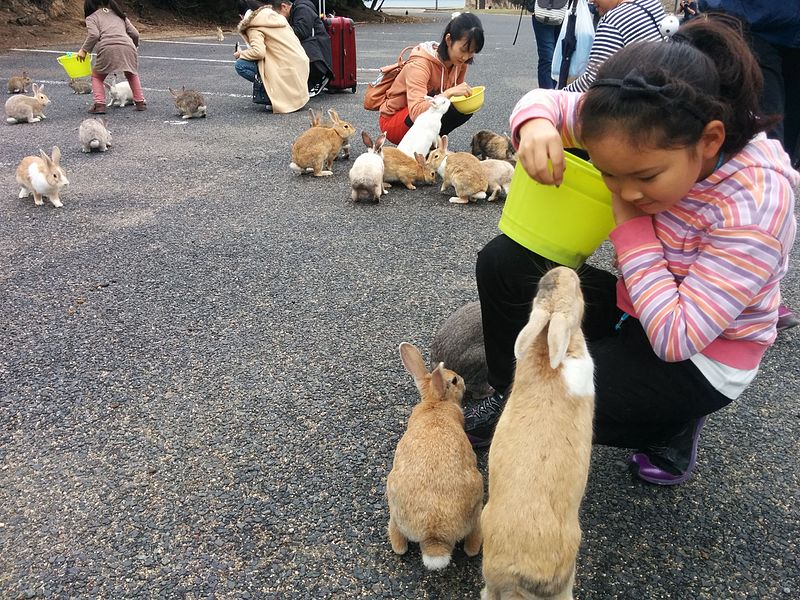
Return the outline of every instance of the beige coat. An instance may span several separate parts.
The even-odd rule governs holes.
[[[246,16],[238,26],[238,30],[250,47],[240,52],[240,58],[259,62],[260,76],[275,113],[287,113],[301,109],[308,101],[309,97],[307,83],[309,72],[309,60],[300,42],[285,18],[276,12],[269,6],[264,6]]]

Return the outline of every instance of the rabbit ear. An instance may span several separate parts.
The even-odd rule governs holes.
[[[111,86],[106,82],[104,80],[103,84],[104,88],[109,91],[111,90]]]
[[[328,109],[328,113],[334,123],[336,123],[340,122],[340,119],[338,114],[336,110],[332,109]]]
[[[429,374],[422,356],[418,349],[413,345],[404,341],[399,347],[401,359],[407,371],[411,374],[415,381],[419,389],[421,383]]]
[[[386,133],[384,132],[376,139],[374,145],[374,149],[376,153],[381,151],[384,143],[386,139]]]
[[[38,94],[38,93],[40,90],[40,88],[38,84],[34,83],[32,85],[32,90],[34,94]]]
[[[59,147],[55,146],[54,145],[52,152],[52,162],[57,166],[60,164],[61,154]]]
[[[535,339],[544,329],[551,317],[550,313],[536,306],[534,300],[534,307],[532,311],[530,319],[517,336],[514,346],[514,353],[516,358],[520,359]]]
[[[446,153],[448,144],[448,135],[444,135],[440,137],[439,145],[441,151]]]
[[[177,98],[178,94],[176,91],[171,88],[168,88],[169,91],[173,97]]]
[[[440,362],[432,372],[431,375],[431,390],[435,398],[443,399],[445,395],[445,384],[443,371],[444,363]]]
[[[551,368],[555,369],[564,361],[571,337],[570,327],[566,317],[563,313],[555,313],[552,316],[548,330],[548,348]]]
[[[53,163],[50,157],[40,148],[40,155],[43,160],[49,165]]]
[[[373,142],[371,138],[367,132],[363,130],[362,131],[362,140],[368,149],[373,147]]]

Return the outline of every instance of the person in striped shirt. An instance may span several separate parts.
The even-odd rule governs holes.
[[[604,62],[622,48],[636,41],[660,40],[662,36],[659,30],[659,23],[666,15],[660,0],[594,0],[601,18],[597,26],[587,66],[583,74],[564,88],[570,91],[587,91],[595,78],[598,70]]]
[[[638,42],[619,51],[600,68],[597,78],[587,93],[535,89],[522,97],[509,120],[519,159],[529,175],[541,183],[559,185],[564,171],[564,147],[585,147],[611,193],[616,228],[610,233],[620,277],[586,264],[579,269],[586,306],[583,327],[595,365],[595,443],[637,449],[628,462],[640,480],[671,486],[687,480],[694,468],[700,431],[708,415],[726,406],[744,391],[756,375],[762,356],[775,340],[781,280],[787,270],[795,235],[794,192],[800,181],[780,143],[763,134],[774,122],[758,112],[762,74],[740,31],[725,21],[709,18],[689,21],[669,42]],[[480,251],[476,269],[489,380],[496,392],[465,412],[465,429],[476,446],[489,442],[513,378],[515,337],[527,321],[537,281],[553,263],[500,234]]]

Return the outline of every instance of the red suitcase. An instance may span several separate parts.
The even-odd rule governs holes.
[[[334,77],[327,85],[328,90],[339,90],[350,89],[352,93],[356,93],[356,44],[354,23],[352,19],[344,17],[331,17],[323,19],[326,29],[331,39],[332,57],[332,65]]]

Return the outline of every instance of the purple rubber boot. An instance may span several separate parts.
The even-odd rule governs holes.
[[[653,484],[667,486],[681,484],[690,478],[696,463],[697,452],[700,433],[706,421],[707,415],[687,424],[677,435],[670,439],[667,446],[659,447],[654,446],[630,456],[628,462],[631,472],[640,479]]]
[[[800,324],[800,318],[787,307],[781,303],[778,310],[778,319],[776,327],[778,331],[784,331]]]

